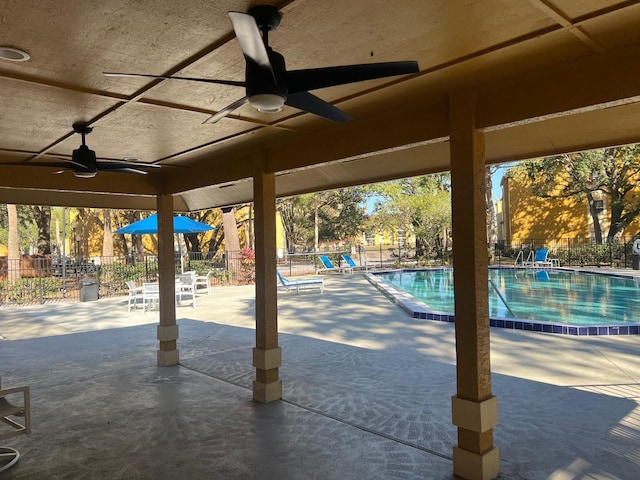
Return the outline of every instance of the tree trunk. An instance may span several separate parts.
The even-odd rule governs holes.
[[[224,237],[225,247],[225,256],[229,270],[234,276],[237,271],[240,264],[239,259],[240,246],[239,242],[239,238],[235,215],[235,211],[234,207],[226,207],[222,209],[222,217]]]
[[[314,197],[314,251],[317,252],[319,251],[319,209],[318,194],[315,194]]]
[[[593,196],[593,192],[589,191],[586,194],[586,196],[590,215],[592,219],[594,231],[595,240],[598,245],[602,244],[602,232],[599,219],[598,212],[595,206],[595,201]]]
[[[16,205],[11,204],[7,204],[8,220],[8,279],[10,283],[13,283],[20,278],[20,261],[19,232],[17,208]]]
[[[113,261],[114,251],[112,228],[111,213],[111,209],[104,209],[103,212],[104,221],[103,232],[103,237],[102,260],[104,262],[110,263]]]
[[[31,208],[38,230],[38,242],[37,244],[38,254],[43,255],[50,255],[51,253],[51,208],[50,206],[32,206]]]
[[[485,169],[486,191],[486,210],[487,232],[487,243],[489,251],[489,263],[492,264],[495,262],[495,245],[497,242],[497,233],[495,219],[495,213],[494,204],[492,196],[492,177],[493,171],[492,167],[488,166]]]

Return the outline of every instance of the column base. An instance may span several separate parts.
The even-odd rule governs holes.
[[[171,366],[179,364],[179,350],[174,350],[167,351],[159,350],[157,352],[157,362],[158,366]]]
[[[453,450],[453,473],[458,476],[466,480],[491,480],[497,477],[500,471],[499,449],[495,447],[482,454],[475,453],[455,446]]]
[[[278,400],[282,399],[282,384],[281,379],[277,381],[272,383],[266,384],[260,382],[254,381],[253,384],[253,399],[260,403],[267,403]]]

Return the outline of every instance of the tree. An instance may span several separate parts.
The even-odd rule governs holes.
[[[211,232],[211,239],[204,245],[201,244],[205,234],[201,233],[184,234],[185,244],[189,253],[201,253],[204,246],[211,255],[215,254],[222,242],[223,238],[221,220],[222,218],[219,209],[210,209],[197,212],[193,212],[188,215],[192,219],[215,227],[215,230]]]
[[[602,232],[596,203],[595,192],[600,192],[607,197],[610,208],[610,226],[606,238],[608,243],[619,237],[627,226],[640,214],[640,196],[636,186],[640,180],[640,145],[607,148],[525,161],[520,168],[524,169],[531,183],[534,194],[543,198],[567,198],[586,199],[593,224],[596,243],[602,244]]]
[[[307,246],[309,239],[313,237],[312,229],[313,227],[312,218],[309,214],[311,206],[310,201],[312,197],[305,195],[298,196],[281,199],[277,199],[277,209],[280,214],[281,219],[285,233],[287,250],[294,253],[296,246]]]
[[[486,208],[487,230],[487,243],[489,246],[489,252],[490,262],[493,262],[495,254],[495,249],[494,247],[497,242],[497,232],[495,218],[495,211],[492,193],[493,184],[492,179],[492,175],[496,172],[496,167],[486,166],[485,169],[486,193]]]
[[[8,230],[8,280],[13,283],[20,278],[20,258],[21,260],[19,241],[19,233],[18,214],[16,205],[7,204]]]
[[[363,187],[351,187],[302,195],[277,200],[277,208],[280,214],[285,232],[288,251],[293,251],[297,245],[308,249],[312,244],[317,252],[319,242],[350,239],[358,235],[362,229],[366,218],[364,205],[365,191]]]
[[[442,255],[442,250],[448,247],[448,233],[451,227],[451,213],[450,178],[448,174],[436,174],[402,179],[369,186],[370,191],[380,199],[375,208],[373,223],[391,230],[402,228],[406,230],[412,230],[416,238],[416,255],[421,258],[430,255]]]
[[[110,262],[114,255],[114,247],[111,220],[111,209],[103,209],[103,239],[102,256],[105,262]]]
[[[31,206],[31,210],[38,230],[37,249],[40,255],[51,255],[51,206]]]

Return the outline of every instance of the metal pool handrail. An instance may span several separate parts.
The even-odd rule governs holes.
[[[489,283],[493,288],[513,318],[517,318],[513,312],[509,306],[506,300],[493,281],[494,280],[488,279]]]

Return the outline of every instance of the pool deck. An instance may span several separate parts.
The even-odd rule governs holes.
[[[457,429],[451,424],[450,397],[456,393],[454,324],[413,319],[384,296],[360,274],[327,276],[325,294],[313,291],[279,294],[279,318],[284,400],[266,405],[252,403],[251,383],[255,373],[250,361],[254,340],[254,287],[221,287],[198,297],[198,307],[178,307],[180,367],[156,367],[156,312],[127,311],[126,297],[73,304],[61,304],[0,310],[0,373],[4,387],[26,384],[31,386],[33,433],[1,442],[22,452],[21,462],[1,476],[3,480],[44,478],[49,479],[453,479],[451,457]],[[498,398],[500,421],[493,434],[501,455],[501,479],[518,480],[637,479],[640,465],[640,336],[575,337],[491,328],[493,391]]]

